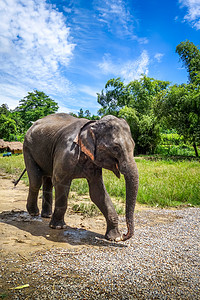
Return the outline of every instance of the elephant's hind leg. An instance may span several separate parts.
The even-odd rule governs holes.
[[[103,170],[99,169],[94,177],[92,176],[89,180],[88,178],[89,190],[91,199],[97,206],[103,214],[106,220],[107,224],[107,228],[105,236],[108,240],[119,241],[121,240],[121,236],[119,231],[118,228],[118,216],[116,212],[113,204],[105,188],[103,181],[102,175],[102,171]]]
[[[39,190],[42,184],[42,172],[38,165],[36,164],[31,155],[28,154],[30,153],[24,152],[24,157],[27,171],[29,179],[29,191],[27,200],[27,204],[26,206],[28,211],[30,215],[35,216],[39,215],[39,210],[37,204],[37,202]]]
[[[52,214],[52,191],[53,187],[51,177],[48,177],[44,176],[43,179],[43,194],[42,205],[42,209],[41,216],[45,218],[50,218]]]
[[[62,179],[64,180],[59,181],[59,182],[54,179],[53,184],[55,188],[55,207],[49,226],[54,229],[61,229],[66,228],[66,223],[65,225],[64,217],[67,207],[67,201],[71,183],[71,180],[69,180],[65,178]]]

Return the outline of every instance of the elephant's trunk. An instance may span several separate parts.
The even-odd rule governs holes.
[[[123,241],[124,241],[132,237],[134,233],[134,212],[136,201],[137,194],[138,190],[139,179],[137,167],[134,158],[131,158],[131,161],[127,164],[124,160],[120,168],[121,173],[124,175],[126,183],[126,219],[127,227],[128,231],[126,235],[123,235]]]

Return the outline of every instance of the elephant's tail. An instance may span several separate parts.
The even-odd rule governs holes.
[[[21,179],[24,174],[25,174],[26,170],[25,168],[24,170],[20,176],[17,180],[13,180],[14,186],[16,186]]]

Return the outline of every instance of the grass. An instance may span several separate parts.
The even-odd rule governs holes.
[[[154,205],[163,207],[168,206],[191,205],[200,205],[200,165],[199,161],[171,161],[173,160],[165,161],[162,160],[158,161],[143,160],[137,162],[139,170],[140,178],[140,184],[137,201],[141,203],[145,203],[149,205]]]
[[[23,159],[23,155],[13,155],[10,157],[3,157],[2,153],[0,156],[0,169],[5,172],[9,174],[20,174],[24,169],[25,168]]]
[[[168,158],[167,160],[162,159],[154,161],[149,159],[135,159],[138,167],[140,179],[137,201],[142,204],[146,204],[151,206],[168,207],[181,206],[183,205],[200,206],[200,162],[197,160],[179,160],[175,161]],[[70,199],[73,211],[94,215],[100,213],[94,204],[89,199],[89,194],[87,181],[84,179],[77,179],[72,182],[70,195]],[[113,201],[117,211],[120,214],[124,214],[125,202],[126,197],[124,176],[119,179],[118,180],[112,172],[105,170],[103,172],[105,185],[107,190]],[[22,155],[16,156],[0,158],[0,169],[4,172],[11,174],[15,174],[16,180],[24,168],[23,157]],[[23,179],[28,183],[27,175],[24,175]]]

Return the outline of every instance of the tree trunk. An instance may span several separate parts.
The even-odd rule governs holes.
[[[193,145],[196,157],[199,157],[197,147],[195,142],[194,141]]]

